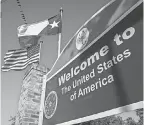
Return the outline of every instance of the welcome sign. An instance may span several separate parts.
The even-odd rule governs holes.
[[[143,99],[143,92],[142,88],[143,84],[142,68],[143,62],[143,29],[142,31],[143,23],[143,19],[142,17],[143,13],[142,9],[143,9],[142,3],[136,7],[127,15],[114,26],[99,39],[93,42],[91,46],[80,55],[47,81],[46,85],[45,98],[44,100],[43,125],[67,124],[75,124],[83,121],[95,119],[100,117],[104,117],[103,113],[108,112],[104,115],[111,115],[115,113],[116,109],[118,110],[120,107],[134,105],[139,106],[139,105]]]

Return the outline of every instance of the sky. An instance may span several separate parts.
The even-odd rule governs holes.
[[[63,49],[66,44],[79,28],[98,10],[103,6],[111,0],[18,0],[22,3],[21,4],[27,23],[30,24],[36,22],[42,21],[51,17],[59,13],[59,9],[62,7],[64,11],[63,12],[63,16],[62,20],[63,26],[62,31],[62,35],[61,50]],[[17,27],[23,24],[24,22],[21,17],[20,9],[18,8],[16,0],[4,0],[6,1],[2,3],[1,12],[2,10],[1,25],[1,67],[3,64],[3,58],[5,54],[8,50],[15,49],[19,49],[20,47],[18,40],[17,33]],[[8,125],[10,124],[8,120],[10,119],[10,116],[15,116],[18,106],[18,102],[20,97],[20,93],[22,82],[22,80],[27,69],[21,71],[17,71],[1,72],[1,101],[2,99],[1,105],[2,121],[2,125]],[[40,64],[44,65],[49,68],[51,68],[55,61],[57,57],[57,46],[58,36],[56,35],[54,36],[46,36],[42,45],[41,53]]]

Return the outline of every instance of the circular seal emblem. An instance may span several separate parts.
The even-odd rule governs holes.
[[[18,27],[18,34],[23,35],[26,31],[28,27],[27,25],[22,25]]]
[[[58,97],[56,92],[55,91],[51,91],[46,98],[45,102],[45,106],[44,110],[45,116],[47,119],[50,119],[54,114],[56,110],[57,106]]]
[[[79,50],[83,49],[87,43],[88,42],[89,32],[87,28],[83,28],[78,34],[76,38],[76,48]]]

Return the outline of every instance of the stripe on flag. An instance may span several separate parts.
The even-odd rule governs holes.
[[[5,63],[17,61],[18,60],[27,59],[27,56],[20,56],[22,57],[12,58],[13,57],[5,59],[4,61]]]
[[[37,23],[29,24],[25,24],[18,27],[18,37],[27,36],[37,35],[49,24],[48,20],[45,20]]]
[[[23,48],[27,48],[35,45],[38,44],[39,39],[43,36],[48,35],[55,35],[61,33],[62,29],[62,22],[61,15],[60,13],[50,18],[43,21],[31,24],[26,24],[22,25],[17,28],[18,33],[19,43],[22,49]]]
[[[7,52],[5,57],[4,58],[4,66],[2,66],[2,71],[8,71],[12,69],[15,70],[20,70],[24,69],[30,64],[36,62],[38,62],[40,57],[40,44],[37,45],[32,47],[26,50],[27,49],[23,50],[15,50]],[[22,55],[24,56],[21,56]]]
[[[27,57],[27,51],[24,52],[19,54],[15,54],[15,53],[7,55],[6,53],[6,56],[4,58],[4,62],[6,62],[8,60],[15,60],[20,58],[24,58]]]
[[[17,60],[13,61],[15,60],[11,61],[9,61],[5,62],[5,66],[13,66],[14,64],[18,65],[16,64],[23,65],[24,65],[24,63],[30,60],[37,58],[39,55],[39,53],[29,58]]]

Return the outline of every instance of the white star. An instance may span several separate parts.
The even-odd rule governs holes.
[[[52,25],[51,29],[55,27],[58,27],[58,23],[61,21],[57,22],[54,21],[51,25],[50,23],[51,27]]]

